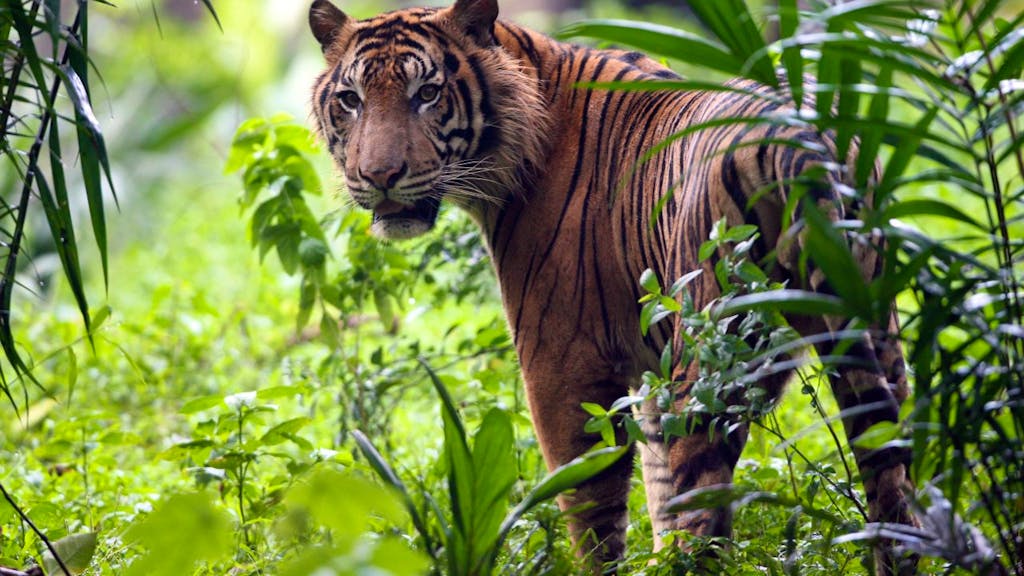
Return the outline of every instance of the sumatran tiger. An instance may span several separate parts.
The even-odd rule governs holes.
[[[588,82],[675,79],[674,73],[642,54],[569,45],[497,18],[497,0],[458,0],[448,8],[402,9],[357,22],[326,0],[315,0],[308,17],[328,67],[315,81],[311,106],[318,135],[344,175],[352,200],[373,213],[372,233],[384,239],[407,239],[431,231],[443,200],[463,208],[479,226],[496,271],[508,324],[521,366],[535,430],[547,464],[552,469],[582,455],[595,444],[595,436],[585,432],[584,401],[608,406],[638,384],[642,373],[658,368],[660,353],[681,327],[660,323],[643,337],[639,325],[640,275],[648,268],[668,282],[702,266],[697,251],[717,220],[760,226],[755,252],[777,252],[776,280],[822,292],[831,290],[820,271],[800,257],[805,234],[790,242],[782,229],[789,182],[813,169],[827,171],[830,183],[811,190],[832,220],[842,219],[847,210],[839,190],[846,171],[834,157],[835,143],[811,128],[755,123],[717,125],[675,140],[638,163],[652,148],[686,127],[724,117],[768,115],[778,111],[779,100],[752,95],[770,89],[735,80],[729,91],[610,91],[587,87]],[[728,506],[679,515],[666,512],[664,502],[691,489],[729,484],[748,433],[741,421],[713,432],[706,423],[692,422],[693,434],[664,440],[656,415],[642,420],[647,441],[640,448],[648,505],[655,534],[682,529],[700,535],[729,535],[732,520]],[[844,352],[861,361],[838,367],[831,383],[839,406],[848,411],[843,423],[851,442],[877,421],[897,422],[900,405],[908,394],[901,349],[894,339],[895,315],[888,326],[877,326]],[[570,535],[597,568],[624,555],[631,458],[624,458],[606,472],[559,499],[563,509],[571,509]],[[873,521],[915,524],[909,505],[908,452],[898,447],[871,451],[854,446]],[[791,317],[792,325],[803,334],[837,333],[849,320],[830,317]],[[881,574],[914,571],[914,564],[883,544],[875,548]],[[706,273],[688,287],[698,309],[721,294],[713,273]],[[877,249],[852,246],[866,281],[882,269]],[[676,404],[684,407],[698,366],[678,370]],[[786,374],[759,383],[772,395],[779,393]],[[772,189],[748,209],[748,200],[767,186]],[[779,144],[787,139],[818,144],[796,147]],[[817,351],[827,355],[835,344],[821,343]]]

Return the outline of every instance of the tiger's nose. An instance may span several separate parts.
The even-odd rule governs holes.
[[[375,166],[367,169],[361,166],[359,170],[359,175],[364,180],[371,183],[374,187],[380,190],[386,190],[394,188],[400,179],[407,173],[408,169],[407,163],[403,163],[399,166],[389,166],[383,167]]]

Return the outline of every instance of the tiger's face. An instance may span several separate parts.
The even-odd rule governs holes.
[[[510,59],[495,42],[493,34],[498,5],[492,0],[461,0],[448,9],[416,9],[393,12],[360,22],[350,18],[326,0],[315,0],[310,11],[310,26],[324,53],[329,67],[316,81],[312,106],[319,134],[345,178],[352,200],[374,213],[372,232],[382,238],[403,239],[420,235],[433,227],[443,197],[471,207],[474,202],[501,201],[501,171],[515,170],[498,150],[515,137],[516,123],[507,120],[511,111],[497,112],[514,90],[506,77]],[[493,181],[479,177],[488,170],[496,172]]]

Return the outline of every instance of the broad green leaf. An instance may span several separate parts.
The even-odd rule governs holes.
[[[259,439],[259,444],[268,446],[278,444],[291,439],[294,434],[312,422],[311,418],[305,417],[300,417],[287,420],[275,426],[269,430]]]
[[[52,543],[54,549],[64,565],[73,574],[80,574],[88,568],[97,547],[97,532],[70,535]],[[48,549],[42,557],[44,567],[47,574],[58,574],[62,573],[60,566]]]
[[[185,402],[179,410],[179,414],[192,414],[220,406],[224,398],[219,395],[211,395],[191,399]]]
[[[317,524],[331,529],[333,542],[348,547],[373,527],[382,518],[392,525],[400,525],[406,518],[406,514],[396,495],[387,489],[355,474],[343,472],[320,466],[289,490],[285,498],[285,504],[292,509],[298,509],[308,513]]]
[[[490,570],[483,570],[488,551],[495,547],[499,529],[508,507],[509,494],[518,477],[514,447],[514,436],[511,421],[506,412],[493,407],[486,415],[473,441],[473,475],[472,522],[469,534],[472,565],[484,573]]]
[[[661,289],[660,284],[656,274],[649,268],[643,271],[640,278],[640,285],[648,292],[654,294],[661,294]]]
[[[204,493],[174,495],[162,503],[147,517],[131,526],[125,536],[126,542],[133,542],[147,549],[148,553],[135,560],[126,571],[127,576],[176,576],[193,573],[198,563],[222,560],[229,557],[234,547],[234,528],[227,512],[212,502],[210,496]]]
[[[625,446],[618,446],[604,448],[585,454],[558,468],[549,474],[527,494],[516,508],[520,515],[540,503],[548,500],[567,490],[571,489],[599,474],[616,462],[628,451],[629,447]]]

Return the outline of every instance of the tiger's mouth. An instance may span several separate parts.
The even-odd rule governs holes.
[[[403,204],[390,199],[381,201],[373,209],[373,220],[371,228],[372,233],[378,237],[390,239],[401,239],[412,238],[423,234],[430,230],[434,225],[439,212],[440,200],[435,198],[424,198],[411,205]]]

